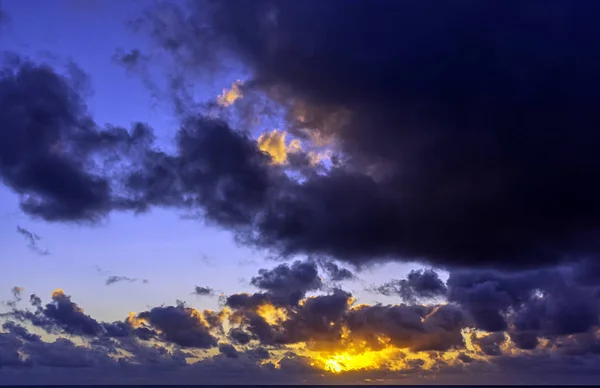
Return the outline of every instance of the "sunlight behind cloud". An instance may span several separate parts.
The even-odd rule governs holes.
[[[258,137],[257,142],[259,149],[267,154],[271,157],[273,164],[280,165],[284,165],[288,163],[288,158],[290,154],[297,154],[304,151],[302,143],[300,140],[295,138],[286,143],[288,132],[275,129],[272,131],[263,133]],[[330,159],[332,154],[332,150],[316,151],[311,150],[305,153],[310,165],[315,166],[322,162]]]
[[[223,89],[223,93],[217,97],[217,102],[220,106],[224,107],[228,107],[234,104],[236,100],[243,97],[243,94],[241,90],[241,87],[243,83],[240,79],[236,81],[234,81],[229,89]]]
[[[276,307],[272,305],[267,303],[259,306],[256,311],[258,315],[262,317],[269,325],[275,325],[279,324],[287,319],[287,313],[284,308]]]

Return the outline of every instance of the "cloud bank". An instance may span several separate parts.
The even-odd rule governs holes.
[[[430,304],[414,301],[396,304],[358,304],[352,294],[340,289],[325,292],[314,262],[298,262],[261,270],[252,280],[258,292],[227,295],[222,310],[198,310],[181,302],[132,313],[121,321],[105,322],[90,316],[63,290],[55,289],[48,304],[35,294],[30,295],[30,308],[21,305],[22,288],[13,289],[15,300],[2,315],[0,376],[7,381],[30,374],[29,382],[49,374],[53,368],[88,369],[92,375],[103,370],[119,376],[126,382],[134,382],[151,369],[160,368],[163,378],[179,372],[182,378],[202,377],[214,382],[228,382],[234,372],[256,383],[269,381],[322,383],[343,382],[425,382],[435,378],[438,382],[471,381],[474,374],[483,379],[501,376],[535,377],[539,383],[572,379],[572,373],[578,373],[581,381],[595,382],[600,361],[600,286],[587,284],[575,269],[563,267],[510,274],[478,270],[451,272],[447,282],[439,282],[445,289],[436,288],[440,302]],[[431,270],[412,273],[397,284],[413,284],[417,276],[439,277]]]

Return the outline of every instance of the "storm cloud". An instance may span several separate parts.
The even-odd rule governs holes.
[[[222,195],[241,199],[225,211],[220,198],[204,192],[202,204],[206,217],[234,230],[243,241],[284,255],[309,254],[330,256],[358,266],[380,260],[416,260],[443,266],[497,266],[507,268],[530,268],[598,254],[596,231],[600,217],[598,175],[600,164],[593,155],[600,142],[600,115],[593,102],[600,80],[595,67],[595,47],[600,35],[594,19],[599,7],[595,2],[537,2],[522,4],[502,1],[480,2],[465,0],[451,6],[433,1],[359,1],[340,2],[312,0],[304,2],[262,0],[250,3],[225,0],[221,2],[196,2],[165,6],[145,20],[154,42],[175,58],[181,72],[191,77],[224,61],[237,61],[250,70],[252,78],[242,85],[240,104],[259,104],[264,96],[284,111],[288,131],[302,140],[331,139],[336,155],[328,172],[310,175],[300,183],[263,173],[246,149],[214,171],[212,182],[242,171],[244,179],[227,188]],[[222,127],[219,146],[229,139],[233,148],[242,139]]]
[[[174,207],[232,231],[239,242],[268,250],[283,258],[303,254],[337,259],[358,267],[382,260],[419,261],[442,267],[475,267],[530,268],[598,256],[597,231],[600,218],[598,176],[600,164],[594,156],[600,141],[600,115],[593,102],[600,78],[595,70],[594,48],[600,34],[593,17],[600,7],[593,2],[513,4],[505,1],[477,2],[466,0],[450,7],[430,0],[392,3],[386,1],[302,2],[262,0],[250,3],[228,1],[170,3],[144,14],[154,42],[175,59],[167,72],[193,77],[225,60],[236,61],[249,70],[252,78],[238,85],[239,92],[228,107],[271,104],[283,112],[286,131],[298,139],[330,146],[332,153],[327,169],[297,169],[297,164],[279,165],[257,143],[243,119],[235,129],[228,115],[219,116],[184,104],[179,111],[180,126],[174,130],[177,148],[169,153],[154,144],[153,130],[140,122],[130,129],[98,126],[89,115],[85,102],[87,79],[74,65],[60,71],[15,55],[5,55],[0,80],[0,173],[3,183],[21,196],[21,208],[32,216],[51,221],[97,222],[116,210],[144,211],[153,207]],[[547,33],[531,34],[531,26]]]

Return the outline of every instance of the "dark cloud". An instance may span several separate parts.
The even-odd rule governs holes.
[[[376,335],[384,335],[390,338],[391,343],[402,348],[408,348],[414,351],[443,351],[464,346],[461,330],[467,326],[467,321],[461,310],[450,305],[433,307],[411,306],[398,305],[400,306],[369,306],[351,311],[348,318],[350,327],[355,336],[366,338],[372,343],[376,343]]]
[[[103,331],[101,324],[89,315],[85,314],[81,308],[75,303],[71,301],[71,297],[67,295],[61,290],[55,290],[52,295],[52,302],[47,304],[44,308],[38,307],[37,314],[39,318],[33,322],[50,332],[61,331],[70,334],[89,336],[99,336]]]
[[[39,309],[41,309],[42,302],[40,297],[35,294],[31,294],[29,300],[30,304],[35,307]]]
[[[222,343],[224,344],[219,344],[218,348],[220,353],[224,354],[227,358],[238,358],[239,356],[238,352],[234,346],[230,344],[228,344]]]
[[[128,282],[132,283],[137,281],[139,279],[135,278],[131,278],[126,276],[118,276],[112,275],[107,278],[106,283],[107,286],[120,282]]]
[[[443,351],[464,346],[461,330],[467,327],[468,321],[460,308],[451,305],[439,306],[376,305],[372,306],[362,305],[351,309],[352,295],[336,288],[331,294],[305,298],[300,305],[286,306],[285,318],[279,322],[270,322],[260,310],[261,303],[251,307],[247,303],[240,307],[230,306],[238,309],[243,326],[258,339],[261,344],[266,345],[307,343],[316,350],[346,349],[351,346],[361,346],[365,349],[381,350],[385,346],[390,345],[415,351]],[[344,329],[352,332],[349,337],[344,337]],[[383,338],[387,338],[386,342],[381,342]]]
[[[232,294],[227,299],[225,304],[234,310],[233,318],[242,325],[229,333],[232,340],[244,345],[255,339],[264,345],[307,343],[328,349],[349,346],[341,338],[344,329],[351,332],[353,341],[361,341],[375,348],[382,346],[380,338],[388,338],[389,344],[414,351],[441,351],[464,348],[463,330],[473,328],[489,333],[484,336],[472,336],[472,341],[487,355],[502,355],[501,346],[509,336],[513,345],[520,349],[531,350],[540,346],[541,341],[554,341],[567,336],[593,334],[599,325],[600,309],[600,284],[592,285],[580,278],[580,270],[568,266],[508,273],[488,270],[452,270],[446,285],[432,269],[411,271],[405,280],[390,283],[382,290],[402,298],[411,305],[364,305],[351,307],[352,295],[335,288],[331,294],[303,298],[301,303],[278,304],[272,293],[285,294],[280,289],[284,283],[289,291],[297,288],[290,280],[283,283],[268,280],[278,279],[274,274],[289,274],[290,269],[282,270],[280,264],[263,278],[257,276],[266,292],[251,294]],[[418,303],[424,299],[443,301],[445,299],[450,303],[425,305]]]
[[[11,321],[6,321],[2,326],[3,329],[8,332],[27,342],[37,342],[41,341],[41,337],[38,335],[29,333],[29,331],[22,326],[15,323]]]
[[[76,345],[71,341],[65,338],[59,338],[55,341],[50,343],[40,341],[27,343],[22,347],[28,356],[28,360],[35,365],[66,368],[73,368],[88,367],[114,364],[114,361],[105,353],[84,346]]]
[[[355,279],[354,275],[349,269],[345,268],[339,266],[335,263],[331,261],[327,261],[319,263],[328,276],[331,281],[336,282]]]
[[[21,347],[22,343],[17,337],[17,336],[11,333],[0,333],[0,370],[4,367],[15,367],[24,366],[25,362],[21,358],[19,354],[19,350]]]
[[[296,261],[290,266],[287,264],[281,264],[271,270],[263,269],[259,269],[259,274],[251,279],[251,284],[267,292],[273,302],[280,304],[288,304],[295,305],[303,298],[308,291],[312,291],[319,290],[322,286],[321,278],[319,277],[317,265],[313,262],[308,261],[304,262]]]
[[[195,286],[194,293],[195,295],[202,296],[210,296],[214,295],[214,291],[212,288],[203,286]]]
[[[560,336],[587,333],[599,324],[600,302],[597,285],[591,286],[581,283],[576,271],[568,267],[560,267],[552,269],[529,271],[510,274],[487,271],[459,271],[451,273],[448,282],[448,300],[457,304],[469,314],[476,328],[490,332],[502,332],[510,329],[510,336],[517,346],[527,350],[537,347],[539,338],[555,338]]]
[[[232,328],[229,333],[229,337],[235,342],[241,345],[245,345],[249,343],[250,342],[252,338],[250,334],[249,334],[245,331],[239,328]]]
[[[394,280],[375,288],[374,291],[387,296],[395,295],[400,296],[406,303],[415,303],[420,300],[425,299],[442,298],[446,296],[448,290],[446,286],[439,276],[438,273],[431,269],[424,270],[411,270],[406,279],[398,280]]]
[[[165,341],[171,342],[183,347],[191,347],[204,349],[217,346],[217,342],[214,336],[210,333],[209,328],[196,310],[181,305],[177,306],[156,307],[148,311],[142,312],[138,314],[138,318],[146,321],[152,326],[159,330]]]
[[[205,161],[211,184],[195,190],[204,199],[198,203],[209,220],[234,229],[243,241],[287,255],[308,253],[329,256],[357,265],[382,259],[417,260],[444,266],[469,266],[532,267],[598,254],[597,231],[600,217],[598,176],[600,164],[594,156],[600,137],[595,128],[600,122],[600,113],[594,108],[593,95],[600,85],[594,49],[600,36],[594,17],[600,6],[591,1],[518,3],[502,1],[480,2],[465,0],[451,6],[433,1],[359,1],[342,2],[311,0],[302,2],[265,0],[250,3],[225,0],[220,2],[189,2],[185,12],[171,4],[146,20],[153,39],[179,64],[182,75],[193,76],[237,60],[252,71],[243,100],[262,93],[285,111],[292,133],[307,138],[334,138],[338,152],[328,173],[309,175],[300,183],[268,176],[251,147],[218,165]],[[234,131],[219,131],[219,142],[208,129],[205,136],[191,136],[183,149],[233,149],[245,143]],[[168,158],[152,165],[163,183],[170,180]],[[221,196],[212,195],[215,182],[224,182]],[[145,179],[160,187],[166,187],[157,177]],[[230,183],[233,171],[245,178]]]
[[[248,355],[253,359],[262,360],[269,359],[270,355],[269,351],[266,349],[262,347],[258,347],[256,348],[255,348],[245,352]]]
[[[113,191],[110,179],[101,170],[126,150],[131,151],[134,145],[147,142],[152,136],[147,127],[137,123],[131,131],[116,127],[99,128],[89,116],[83,98],[87,81],[82,71],[72,64],[62,75],[46,65],[38,64],[12,54],[6,54],[2,59],[0,75],[0,177],[4,184],[20,195],[22,210],[32,216],[51,221],[97,221],[114,209],[135,209],[135,204],[119,196]]]
[[[35,252],[41,255],[48,255],[51,253],[46,249],[42,249],[38,244],[41,239],[41,237],[27,229],[17,226],[17,232],[23,236],[28,242],[28,247]]]
[[[380,260],[416,260],[447,267],[464,266],[529,268],[598,255],[596,233],[600,210],[596,204],[600,186],[595,183],[600,167],[594,155],[600,136],[594,129],[600,118],[591,98],[599,83],[592,50],[599,34],[591,17],[597,6],[591,1],[568,6],[562,2],[512,5],[506,2],[479,3],[466,0],[453,8],[430,1],[392,4],[380,1],[325,2],[310,0],[301,4],[265,0],[248,3],[225,0],[221,2],[190,2],[186,13],[172,4],[147,17],[154,41],[175,59],[168,71],[192,77],[214,65],[238,60],[250,70],[253,78],[244,84],[244,103],[279,105],[293,134],[306,138],[335,139],[333,163],[328,171],[300,172],[301,180],[293,178],[258,148],[248,131],[233,129],[225,120],[182,107],[174,152],[166,153],[153,144],[152,129],[137,123],[130,130],[117,127],[100,128],[90,117],[83,98],[89,82],[73,65],[63,73],[15,56],[6,57],[0,79],[0,174],[4,183],[20,195],[24,212],[51,221],[98,221],[114,210],[144,211],[154,206],[174,207],[233,231],[239,242],[269,249],[282,256],[305,254],[335,258],[357,266]],[[126,63],[138,63],[143,54],[136,50],[121,56]],[[549,33],[530,34],[530,25]]]
[[[239,293],[230,295],[225,298],[225,304],[230,307],[238,309],[240,308],[253,309],[270,301],[269,295],[262,293],[246,294],[248,293]]]
[[[91,337],[99,335],[103,332],[101,324],[85,313],[76,303],[72,302],[70,296],[66,295],[63,290],[58,289],[52,292],[52,301],[43,307],[41,298],[34,294],[30,295],[30,303],[35,309],[33,312],[26,309],[17,309],[16,303],[8,306],[12,307],[11,312],[0,314],[0,317],[11,318],[23,322],[29,322],[33,325],[41,328],[50,333],[57,334],[65,333],[72,335],[89,336]]]
[[[472,334],[472,343],[480,347],[483,353],[490,356],[498,356],[502,354],[500,347],[506,340],[504,333],[494,333],[484,337],[479,338]]]
[[[266,199],[270,183],[269,158],[257,149],[256,144],[247,134],[233,130],[221,120],[200,116],[186,118],[177,134],[177,155],[170,155],[160,152],[148,151],[142,160],[138,162],[138,169],[127,180],[127,189],[136,196],[135,202],[147,206],[174,206],[197,212],[207,220],[235,230],[242,234],[249,231],[249,226]]]

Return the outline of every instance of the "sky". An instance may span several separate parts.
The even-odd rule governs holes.
[[[600,32],[595,22],[600,6],[597,2],[422,1],[358,0],[252,1],[4,1],[0,5],[0,253],[5,259],[0,281],[0,382],[8,384],[176,384],[363,384],[600,383],[600,272],[598,238],[600,216],[597,149],[600,145],[598,47]]]

